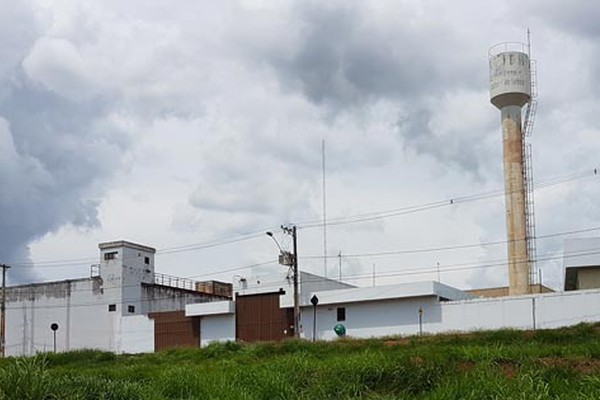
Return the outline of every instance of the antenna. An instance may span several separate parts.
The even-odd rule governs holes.
[[[323,277],[327,277],[327,229],[326,206],[326,174],[325,145],[325,140],[323,137],[322,142],[322,180],[323,212],[323,247],[324,273]]]

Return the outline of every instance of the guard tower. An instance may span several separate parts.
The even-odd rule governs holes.
[[[154,257],[156,249],[131,242],[121,240],[121,241],[99,243],[100,255],[100,276],[103,281],[104,296],[117,314],[124,316],[144,313],[141,283],[150,284],[154,283]]]
[[[521,295],[530,293],[530,281],[535,259],[535,226],[533,210],[533,189],[530,146],[528,140],[535,110],[535,89],[529,52],[529,46],[521,43],[503,43],[491,48],[489,54],[490,78],[490,102],[500,110],[503,139],[503,152],[508,258],[509,295]],[[522,108],[527,104],[525,123],[522,122]]]

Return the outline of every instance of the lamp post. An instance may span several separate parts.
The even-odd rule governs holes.
[[[319,298],[315,295],[314,294],[310,300],[313,306],[313,342],[317,341],[316,340],[317,324],[317,306],[319,302]]]
[[[282,225],[281,227],[284,233],[292,236],[293,244],[293,253],[283,250],[279,243],[275,238],[272,232],[266,232],[267,235],[271,237],[278,247],[280,251],[279,262],[282,265],[292,267],[293,283],[293,323],[294,337],[299,339],[299,319],[300,315],[299,302],[298,277],[297,236],[297,231],[296,226],[288,227]]]
[[[50,327],[53,332],[53,348],[55,354],[57,349],[56,344],[56,332],[59,328],[59,325],[56,323],[52,323],[50,326]]]

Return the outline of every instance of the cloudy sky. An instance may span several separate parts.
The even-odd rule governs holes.
[[[284,247],[290,242],[277,228],[281,223],[298,223],[301,269],[337,278],[341,251],[342,273],[349,283],[370,285],[374,270],[377,284],[436,278],[436,267],[439,262],[442,281],[462,288],[505,285],[505,244],[485,245],[505,238],[501,136],[498,111],[489,104],[487,50],[503,41],[524,41],[529,26],[538,67],[539,105],[533,137],[533,150],[538,236],[552,235],[600,226],[599,183],[591,171],[600,164],[600,95],[600,3],[552,0],[479,2],[473,1],[220,1],[216,2],[0,0],[0,262],[12,263],[12,283],[88,276],[90,264],[98,261],[98,242],[125,239],[156,247],[158,272],[201,279],[231,280],[234,275],[264,274],[282,269],[273,263],[278,249],[263,232],[271,228]],[[562,283],[562,235],[538,239],[538,253],[545,283],[558,288]],[[327,230],[327,267],[323,260],[322,140],[326,149],[327,214],[331,223]],[[422,252],[412,250],[456,246],[460,248]],[[580,235],[600,235],[595,229]]]

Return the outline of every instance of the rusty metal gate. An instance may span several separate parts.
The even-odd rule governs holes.
[[[175,311],[171,312],[162,312],[150,313],[148,316],[154,320],[154,333],[155,351],[171,348],[182,347],[199,347],[200,343],[200,323],[199,318],[193,318],[185,317],[185,311]]]
[[[281,292],[273,293],[249,295],[244,296],[238,295],[236,298],[236,339],[240,341],[250,342],[259,341],[280,341],[287,337],[293,337],[293,310],[279,308],[279,301]]]

